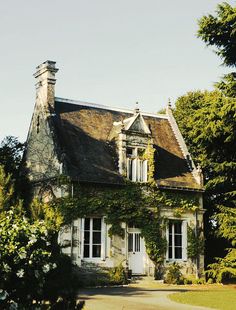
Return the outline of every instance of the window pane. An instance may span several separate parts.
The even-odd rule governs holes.
[[[130,159],[129,158],[127,163],[128,165],[128,179],[131,180],[132,180],[132,160]]]
[[[135,233],[135,252],[140,252],[140,234],[139,233]]]
[[[101,244],[101,232],[93,232],[93,244]]]
[[[101,218],[94,218],[93,221],[93,230],[99,230],[100,232],[101,228]]]
[[[127,148],[126,151],[127,156],[131,156],[133,153],[133,149],[131,148]]]
[[[87,258],[89,257],[89,245],[87,244],[88,245],[84,245],[84,257]]]
[[[168,254],[169,259],[172,259],[172,246],[169,246],[168,251],[169,249]]]
[[[85,227],[84,225],[85,229],[84,227],[85,230],[90,230],[90,218],[85,218],[85,225],[84,223]]]
[[[93,245],[93,257],[101,257],[101,245]]]
[[[180,247],[175,247],[175,259],[181,259],[182,257],[182,248]]]
[[[85,244],[89,244],[90,232],[89,231],[85,231],[84,234],[84,242]]]
[[[182,236],[180,235],[175,235],[174,240],[175,238],[175,246],[182,246]]]
[[[178,234],[182,234],[181,233],[182,222],[175,222],[174,227],[174,232]]]
[[[128,237],[128,250],[129,252],[133,252],[133,234],[130,234],[129,232]]]

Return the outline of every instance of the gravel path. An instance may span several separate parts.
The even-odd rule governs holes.
[[[208,310],[210,308],[187,305],[182,304],[171,301],[167,296],[172,293],[183,291],[183,289],[176,289],[161,287],[156,288],[147,285],[143,286],[141,284],[131,285],[125,287],[99,288],[87,289],[79,292],[79,300],[85,300],[85,310],[155,310],[172,310]]]

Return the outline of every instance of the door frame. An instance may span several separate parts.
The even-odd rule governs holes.
[[[128,227],[127,234],[127,245],[128,263],[129,269],[133,270],[132,271],[132,274],[141,275],[142,273],[142,275],[146,274],[145,265],[147,258],[145,243],[144,237],[143,239],[141,236],[141,231],[139,228],[135,227]],[[135,241],[135,234],[139,234],[140,238],[140,243],[138,246],[136,243],[136,246],[141,250],[137,252],[135,252],[129,251],[129,234],[131,234],[133,235],[133,239],[132,246],[134,251],[135,244],[134,239]],[[139,262],[142,270],[139,271],[141,272],[135,272],[136,267],[134,267],[135,261],[133,254],[134,255],[139,255],[139,259],[143,262]]]

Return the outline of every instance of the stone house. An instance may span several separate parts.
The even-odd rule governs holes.
[[[203,190],[201,170],[195,167],[172,113],[171,107],[167,105],[166,114],[147,113],[141,112],[137,107],[134,111],[56,97],[55,92],[55,75],[58,70],[53,61],[46,61],[37,67],[37,72],[33,75],[36,79],[36,101],[27,139],[27,147],[25,155],[28,176],[33,186],[33,195],[47,200],[58,197],[74,196],[76,184],[85,187],[99,187],[106,191],[110,188],[124,188],[128,183],[146,184],[152,180],[155,189],[164,193],[169,193],[173,196],[181,194],[194,197],[197,202],[197,208],[182,210],[181,216],[177,215],[174,208],[168,204],[160,207],[160,214],[167,219],[167,223],[162,233],[166,237],[167,245],[164,260],[164,266],[176,261],[181,265],[184,274],[193,274],[198,276],[202,274],[204,262],[204,257],[200,252],[195,259],[188,257],[188,227],[192,227],[195,231],[203,229],[203,211],[202,196]],[[121,226],[124,231],[124,237],[108,234],[110,226],[106,221],[106,214],[87,214],[86,216],[74,219],[70,225],[66,225],[60,232],[60,242],[63,246],[62,250],[70,256],[75,264],[80,265],[87,261],[106,267],[113,267],[120,263],[132,270],[133,274],[154,274],[154,265],[147,253],[145,241],[141,233],[141,227],[122,221]],[[65,176],[70,179],[70,187],[51,181],[61,175]],[[148,149],[152,151],[153,157],[144,156]]]

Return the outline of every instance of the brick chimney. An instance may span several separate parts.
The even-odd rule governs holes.
[[[56,82],[55,75],[58,70],[55,66],[56,62],[47,60],[35,68],[37,70],[34,76],[36,79],[36,103],[42,105],[45,111],[49,112],[49,113],[54,111],[55,95],[55,84]]]

